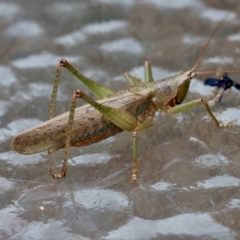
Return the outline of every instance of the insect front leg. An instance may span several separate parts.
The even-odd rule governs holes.
[[[217,119],[214,115],[210,109],[210,108],[207,102],[203,99],[197,99],[192,101],[176,106],[171,108],[166,111],[170,114],[174,114],[178,113],[183,112],[192,108],[198,105],[204,105],[207,111],[207,112],[213,121],[216,125],[218,127],[229,127],[233,125],[233,122],[236,120],[231,121],[226,124],[224,124],[217,120]]]

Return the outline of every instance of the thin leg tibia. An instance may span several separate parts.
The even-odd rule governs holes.
[[[95,101],[89,97],[83,92],[80,90],[76,90],[73,95],[71,107],[69,115],[67,130],[66,140],[65,145],[65,152],[63,165],[61,173],[57,174],[55,174],[51,168],[48,168],[50,175],[54,178],[61,178],[65,176],[67,171],[67,162],[69,155],[70,141],[72,133],[72,129],[76,104],[76,98],[81,98],[88,103],[98,110],[112,122],[116,125],[124,130],[132,131],[136,129],[138,122],[137,118],[128,112],[123,109],[117,109],[106,106],[99,103]]]
[[[137,157],[138,153],[138,130],[134,130],[133,133],[133,155],[132,172],[132,183],[137,183],[137,179],[138,167],[138,161]]]
[[[145,75],[145,82],[153,82],[153,79],[151,66],[149,61],[146,61],[144,65]]]
[[[55,104],[57,93],[60,75],[60,71],[61,67],[67,68],[70,72],[85,84],[98,98],[103,98],[108,96],[114,94],[114,91],[104,86],[99,84],[88,78],[84,76],[75,69],[67,60],[63,59],[59,61],[59,62],[56,69],[55,80],[54,79],[53,89],[49,106],[49,119],[53,118]]]
[[[51,100],[49,106],[49,118],[50,120],[53,116],[55,104],[57,92],[59,82],[60,70],[61,66],[60,62],[57,66],[56,71],[53,87],[52,95],[51,96]]]
[[[48,170],[50,175],[54,178],[60,179],[61,178],[65,177],[67,173],[67,162],[69,158],[69,153],[70,143],[72,132],[72,128],[73,124],[74,116],[76,105],[76,98],[78,98],[78,96],[75,91],[73,94],[72,100],[71,107],[68,120],[67,132],[65,146],[64,152],[64,156],[62,168],[60,173],[54,173],[53,169],[49,167]]]
[[[137,183],[138,165],[138,138],[139,132],[148,128],[152,126],[154,119],[154,115],[151,115],[150,110],[149,112],[149,116],[144,120],[140,123],[139,123],[137,128],[133,131],[133,155],[132,172],[132,183]]]

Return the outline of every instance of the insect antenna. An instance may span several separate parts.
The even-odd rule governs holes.
[[[197,60],[195,64],[191,70],[192,71],[194,71],[196,69],[200,62],[208,47],[211,41],[216,34],[219,29],[223,24],[237,4],[234,4],[234,5],[228,12],[224,18],[220,21],[215,29],[212,33],[210,37],[204,46],[201,52],[200,51],[200,55]]]

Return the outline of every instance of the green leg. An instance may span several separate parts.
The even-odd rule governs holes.
[[[178,113],[183,112],[192,108],[196,106],[201,104],[204,105],[207,111],[207,112],[216,125],[216,126],[221,127],[228,127],[232,126],[233,122],[233,121],[228,122],[230,123],[224,124],[220,122],[219,122],[213,114],[209,107],[208,103],[203,99],[198,99],[191,101],[174,107],[167,110],[168,113],[170,114],[174,114]]]
[[[152,71],[151,67],[150,62],[146,61],[144,65],[145,80],[146,84],[148,82],[153,82]],[[133,76],[128,73],[125,73],[124,75],[126,79],[132,87],[133,86],[138,86],[141,82],[141,80]]]
[[[138,179],[137,181],[138,165],[138,137],[139,131],[138,129],[133,131],[133,154],[132,171],[132,183],[137,183]]]
[[[153,82],[154,80],[153,79],[151,66],[149,61],[146,61],[144,65],[145,75],[145,82]]]
[[[125,78],[131,86],[136,86],[140,84],[141,82],[141,80],[133,76],[128,73],[124,73],[124,76]]]
[[[132,114],[125,110],[121,108],[113,108],[102,104],[92,99],[83,92],[80,90],[76,90],[75,93],[77,97],[77,98],[81,98],[88,103],[98,110],[113,123],[120,128],[126,131],[132,131],[137,127],[138,123],[138,119]]]
[[[62,59],[57,66],[56,71],[52,94],[49,109],[49,119],[51,119],[53,117],[54,109],[56,98],[59,81],[60,75],[60,71],[61,67],[65,67],[66,68],[75,76],[80,80],[92,91],[94,95],[96,95],[99,99],[104,98],[113,94],[114,94],[114,91],[100,84],[99,84],[84,76],[75,69],[67,60],[63,59]]]
[[[138,182],[137,178],[138,168],[138,136],[140,132],[141,131],[146,129],[152,126],[154,120],[154,116],[149,116],[149,118],[148,118],[139,124],[137,128],[133,131],[133,154],[132,171],[132,183],[136,183]]]
[[[139,128],[138,128],[133,131],[133,154],[132,171],[132,183],[136,183],[138,182],[137,178],[138,170],[138,136],[140,131]]]
[[[86,94],[79,90],[78,90],[73,93],[73,94],[71,107],[69,115],[67,130],[66,140],[65,145],[65,153],[63,161],[63,164],[61,172],[57,174],[55,173],[54,172],[52,168],[48,168],[49,173],[53,178],[57,178],[58,179],[66,176],[67,170],[67,163],[69,156],[70,141],[72,133],[72,129],[76,104],[76,100],[77,98],[81,98],[98,110],[112,122],[116,125],[124,130],[131,131],[135,131],[136,128],[138,131],[149,126],[149,121],[145,121],[145,122],[141,124],[141,127],[137,128],[138,124],[138,119],[136,118],[131,114],[123,109],[117,109],[106,106],[99,103],[95,101],[86,95]],[[134,144],[135,162],[134,169],[137,169],[137,142],[134,141],[135,145]]]
[[[51,167],[48,167],[47,169],[52,177],[58,179],[65,177],[67,173],[67,162],[69,158],[70,140],[71,140],[72,130],[73,123],[75,110],[76,106],[76,100],[77,96],[74,92],[73,94],[72,101],[69,115],[68,122],[66,138],[64,152],[64,156],[63,163],[62,167],[61,172],[56,174]]]
[[[68,69],[71,73],[84,83],[92,92],[97,98],[101,99],[109,96],[115,93],[114,92],[114,91],[96,82],[95,82],[84,76],[75,69],[67,60],[63,59],[59,61],[60,67],[64,67]]]

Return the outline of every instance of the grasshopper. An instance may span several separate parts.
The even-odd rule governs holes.
[[[79,72],[65,59],[60,60],[57,66],[52,95],[49,110],[49,120],[20,134],[13,139],[12,146],[19,153],[27,155],[36,153],[46,151],[50,154],[60,149],[64,149],[64,157],[61,172],[55,174],[52,168],[48,168],[49,174],[54,178],[59,179],[66,176],[67,172],[67,163],[69,156],[69,148],[86,146],[100,141],[123,131],[129,131],[133,132],[133,149],[132,182],[137,182],[138,166],[138,144],[137,142],[139,133],[153,125],[155,113],[160,110],[168,114],[174,114],[186,111],[198,105],[204,105],[209,116],[218,127],[227,127],[232,125],[232,122],[224,124],[218,121],[211,111],[207,102],[201,98],[182,104],[188,91],[191,79],[198,75],[213,72],[195,72],[195,71],[209,44],[215,34],[227,17],[227,15],[218,25],[206,43],[198,59],[193,68],[185,72],[180,72],[173,76],[163,79],[157,81],[153,81],[151,66],[149,62],[145,62],[145,83],[141,82],[136,78],[126,72],[125,77],[132,87],[116,92],[84,76]],[[53,118],[54,109],[61,68],[66,68],[75,76],[87,86],[99,100],[94,100],[80,90],[74,91],[73,93],[70,111]],[[87,104],[80,107],[76,108],[76,98],[82,98]]]

